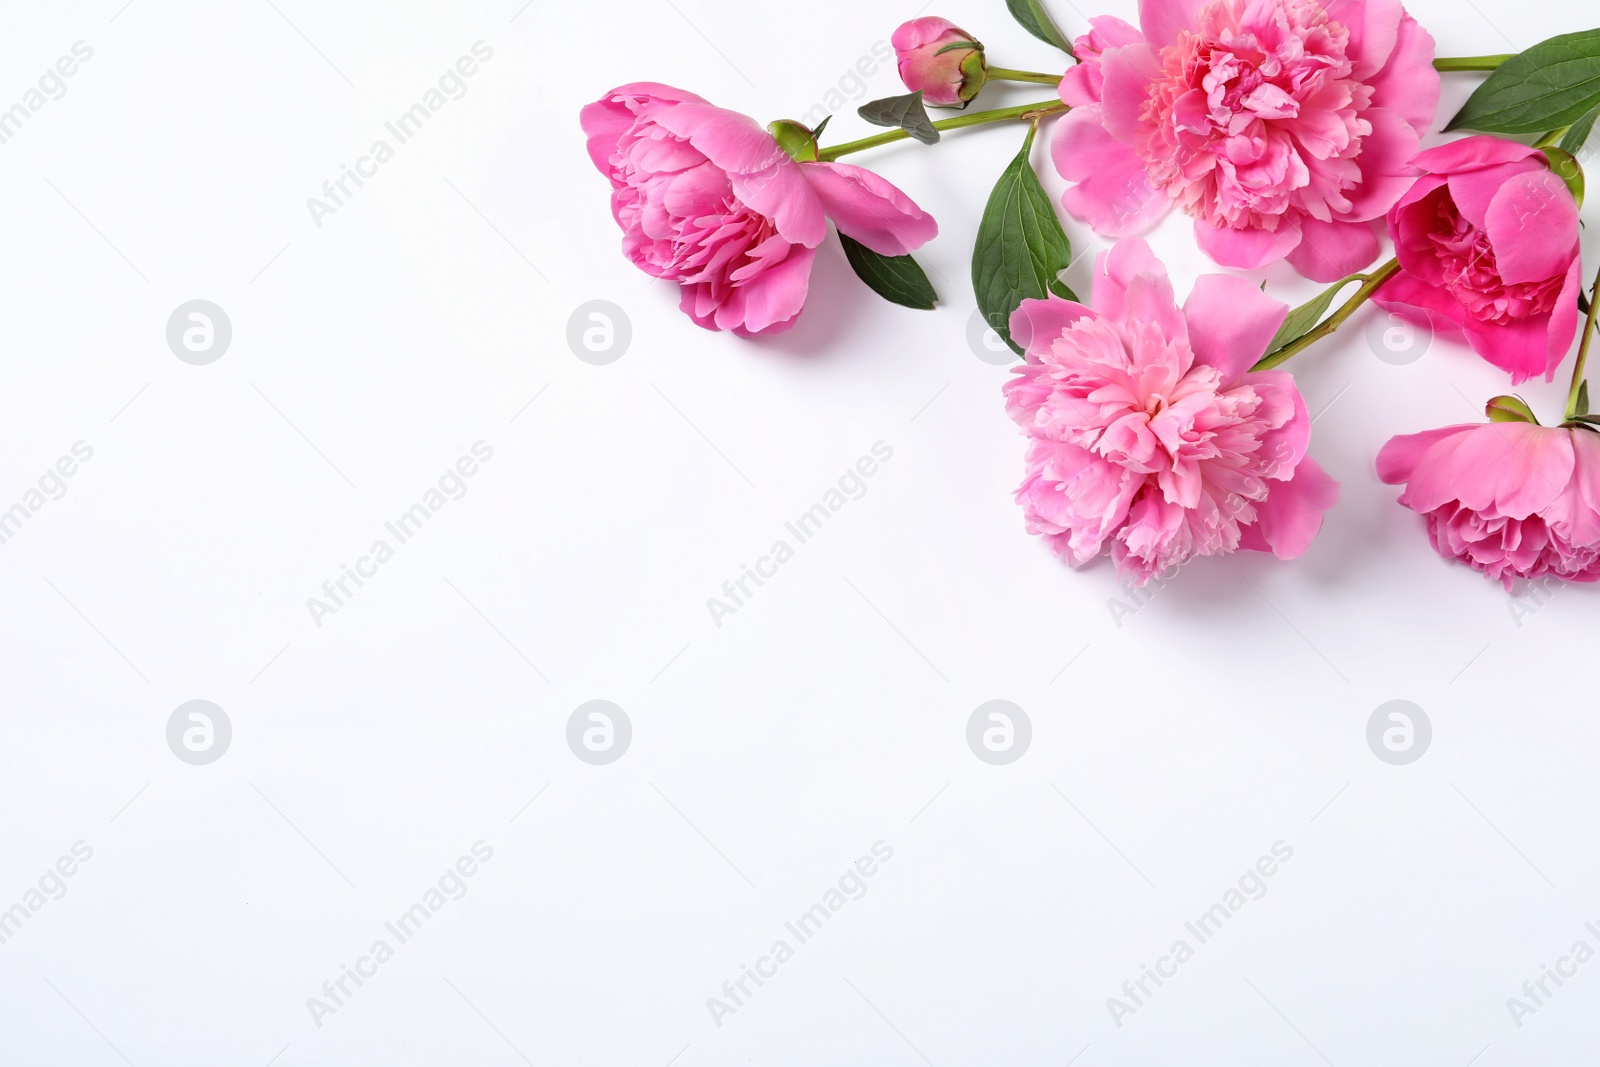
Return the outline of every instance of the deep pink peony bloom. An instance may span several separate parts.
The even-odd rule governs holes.
[[[1473,351],[1510,373],[1514,384],[1540,374],[1550,380],[1572,344],[1578,325],[1577,296],[1580,288],[1579,217],[1575,198],[1538,150],[1493,136],[1473,136],[1421,153],[1414,161],[1425,173],[1389,213],[1389,224],[1402,270],[1373,296],[1377,304],[1452,334],[1464,334]]]
[[[1142,234],[1176,205],[1193,217],[1197,242],[1220,265],[1251,270],[1286,258],[1302,275],[1330,282],[1367,266],[1378,254],[1376,221],[1403,195],[1417,172],[1407,165],[1435,114],[1440,88],[1432,38],[1393,0],[1140,0],[1140,29],[1112,17],[1096,18],[1075,46],[1080,62],[1062,79],[1060,97],[1074,108],[1058,124],[1051,152],[1061,176],[1076,184],[1063,196],[1066,210],[1105,236]]]
[[[1580,582],[1600,581],[1600,436],[1587,430],[1509,422],[1461,425],[1392,438],[1380,452],[1376,468],[1384,483],[1406,485],[1398,502],[1425,516],[1433,547],[1444,558],[1458,560],[1512,587],[1514,579],[1550,576]]]
[[[937,235],[936,222],[889,182],[861,167],[829,162],[796,163],[754,119],[713,106],[696,95],[655,83],[635,83],[617,88],[581,111],[591,159],[612,184],[612,210],[624,233],[623,252],[644,272],[682,285],[681,309],[705,329],[729,329],[745,337],[790,328],[805,303],[815,248],[823,241],[830,217],[838,230],[884,256],[905,255]]]
[[[1139,584],[1196,556],[1251,548],[1289,559],[1305,551],[1338,494],[1338,486],[1306,453],[1311,428],[1306,406],[1290,374],[1280,371],[1251,372],[1288,313],[1287,308],[1239,276],[1203,275],[1180,312],[1164,268],[1141,239],[1126,239],[1098,259],[1091,308],[1058,298],[1025,301],[1011,319],[1013,338],[1027,350],[1027,360],[1005,387],[1008,412],[1028,435],[1027,476],[1017,495],[1031,532],[1043,535],[1057,554],[1076,566],[1097,557],[1108,544],[1119,570]]]
[[[971,35],[943,18],[923,17],[906,22],[895,30],[891,40],[897,56],[899,75],[906,88],[912,91],[922,91],[925,104],[932,106],[962,108],[982,89],[986,81],[986,66],[982,48],[958,48],[942,52],[947,46],[974,41]]]

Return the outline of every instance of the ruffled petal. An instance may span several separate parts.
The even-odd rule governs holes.
[[[801,164],[799,169],[840,232],[862,243],[873,251],[886,256],[904,255],[920,247],[938,234],[937,223],[897,187],[873,172],[857,166],[832,162],[809,162]]]

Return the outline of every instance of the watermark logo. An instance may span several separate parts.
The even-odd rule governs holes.
[[[974,755],[985,763],[998,766],[1014,763],[1024,755],[1031,744],[1032,731],[1030,718],[1020,706],[1005,700],[991,700],[979,706],[969,718],[967,725],[967,741]]]
[[[727,1018],[738,1013],[768,981],[778,976],[781,967],[796,955],[797,949],[807,943],[849,903],[862,899],[869,890],[868,882],[894,857],[894,848],[882,840],[877,840],[870,848],[870,854],[861,855],[805,910],[783,924],[783,934],[772,942],[765,953],[755,958],[754,964],[741,963],[738,976],[724,982],[719,994],[707,998],[706,1005],[715,1028],[721,1029]]]
[[[1431,745],[1432,733],[1431,722],[1423,709],[1414,703],[1404,700],[1391,700],[1379,706],[1369,718],[1366,731],[1369,748],[1383,762],[1397,766],[1408,765],[1421,759]]]
[[[1430,348],[1434,337],[1434,332],[1430,325],[1416,322],[1400,313],[1381,309],[1369,318],[1365,331],[1366,340],[1371,351],[1383,362],[1396,366],[1410,365],[1421,359]]]
[[[213,702],[202,700],[192,700],[181,705],[172,713],[167,724],[166,734],[169,747],[180,760],[191,765],[202,766],[214,763],[222,757],[231,745],[232,735],[231,721],[225,711]]]
[[[598,366],[614,363],[625,354],[631,342],[631,322],[625,311],[614,303],[603,300],[591,300],[579,306],[569,318],[567,326],[567,343],[572,352],[583,362]]]
[[[166,334],[169,348],[181,360],[192,365],[201,366],[216,362],[225,354],[231,344],[232,334],[231,322],[225,311],[215,303],[205,300],[190,300],[174,310],[167,323]]]
[[[1018,364],[1019,358],[997,331],[992,328],[980,309],[974,309],[968,321],[966,333],[968,346],[976,357],[985,363],[997,366],[1008,366]]]
[[[631,745],[632,731],[631,722],[625,711],[613,702],[596,699],[581,704],[569,717],[566,734],[569,747],[580,760],[591,765],[602,766],[614,763],[622,757]]]

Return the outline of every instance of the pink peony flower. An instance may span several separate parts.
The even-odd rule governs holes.
[[[1472,349],[1491,363],[1511,373],[1514,384],[1541,374],[1550,379],[1567,353],[1578,326],[1577,296],[1580,286],[1578,205],[1564,182],[1550,170],[1542,153],[1515,142],[1488,136],[1471,136],[1422,153],[1413,160],[1425,173],[1389,213],[1389,224],[1402,270],[1373,295],[1379,305],[1453,334],[1464,334]]]
[[[635,83],[617,88],[581,111],[591,161],[612,182],[612,213],[624,232],[623,251],[643,272],[682,285],[681,309],[703,328],[732,330],[743,337],[789,329],[805,303],[815,248],[822,243],[830,217],[838,230],[884,256],[905,255],[937,235],[936,222],[889,182],[861,167],[829,162],[796,163],[754,119],[713,106],[698,96],[660,84]]]
[[[1060,97],[1074,108],[1059,123],[1051,149],[1057,170],[1075,185],[1063,196],[1066,210],[1105,236],[1142,234],[1176,205],[1193,217],[1197,242],[1220,265],[1252,270],[1285,258],[1302,274],[1318,281],[1333,281],[1369,265],[1379,250],[1374,225],[1404,193],[1416,172],[1407,165],[1434,116],[1440,89],[1432,38],[1393,0],[1140,0],[1140,29],[1114,18],[1097,18],[1074,46],[1080,61],[1061,81]]]
[[[1306,405],[1287,371],[1251,372],[1286,317],[1287,308],[1239,276],[1201,276],[1180,312],[1164,268],[1142,240],[1128,238],[1098,258],[1091,309],[1059,298],[1025,301],[1011,319],[1012,336],[1027,349],[1027,360],[1005,387],[1008,412],[1029,436],[1026,479],[1018,492],[1030,532],[1045,536],[1053,551],[1076,566],[1110,548],[1119,570],[1139,585],[1195,556],[1224,554],[1245,547],[1292,559],[1306,549],[1338,495],[1338,486],[1306,453],[1311,427]]]
[[[1585,583],[1600,580],[1600,435],[1581,429],[1508,422],[1454,426],[1390,439],[1377,458],[1377,470],[1384,483],[1406,485],[1398,502],[1425,516],[1434,550],[1501,580],[1509,591],[1516,578],[1556,577]]]
[[[962,108],[983,88],[986,81],[986,67],[984,53],[971,36],[945,19],[936,17],[921,17],[902,24],[892,35],[891,42],[896,52],[900,77],[907,89],[923,92],[923,100],[928,106]],[[941,52],[944,47],[970,42],[976,46]]]

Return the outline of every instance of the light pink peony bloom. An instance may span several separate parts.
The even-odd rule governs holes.
[[[1580,582],[1600,581],[1600,435],[1581,429],[1508,422],[1454,426],[1390,439],[1378,456],[1377,470],[1384,483],[1406,485],[1398,502],[1425,516],[1432,545],[1443,558],[1458,560],[1511,587],[1515,579],[1549,576]]]
[[[947,46],[974,41],[971,35],[943,18],[923,17],[906,22],[895,30],[891,40],[897,56],[900,78],[908,90],[923,92],[923,102],[929,106],[963,108],[982,89],[986,81],[986,65],[982,48],[958,48],[940,53]]]
[[[1522,144],[1490,136],[1472,136],[1422,153],[1413,160],[1425,173],[1389,213],[1389,224],[1402,270],[1374,294],[1375,303],[1450,334],[1464,334],[1472,349],[1488,361],[1511,373],[1513,384],[1542,374],[1549,380],[1565,356],[1577,331],[1580,273],[1578,204],[1564,182],[1550,170],[1543,154]]]
[[[1051,152],[1061,176],[1076,184],[1063,196],[1066,210],[1105,236],[1142,234],[1176,205],[1193,217],[1197,242],[1218,264],[1252,270],[1286,258],[1301,274],[1318,281],[1334,281],[1370,264],[1380,249],[1373,224],[1404,194],[1416,172],[1407,165],[1434,116],[1440,89],[1432,38],[1393,0],[1140,0],[1140,29],[1112,17],[1091,19],[1092,30],[1074,44],[1080,61],[1061,81],[1060,97],[1074,108],[1058,123]]]
[[[1026,479],[1018,492],[1030,532],[1045,536],[1053,551],[1075,566],[1088,562],[1109,546],[1119,570],[1139,585],[1193,557],[1247,548],[1291,558],[1305,551],[1337,497],[1338,486],[1306,453],[1311,427],[1305,402],[1287,371],[1251,372],[1285,318],[1288,309],[1239,276],[1201,276],[1180,312],[1164,268],[1141,239],[1126,239],[1098,259],[1091,308],[1058,298],[1025,301],[1011,319],[1012,337],[1027,350],[1027,360],[1005,387],[1008,412],[1029,436]]]
[[[889,182],[861,167],[829,162],[796,163],[754,119],[712,105],[696,95],[655,83],[635,83],[617,88],[581,111],[591,161],[612,182],[612,212],[624,232],[623,251],[643,272],[682,285],[681,310],[706,329],[727,329],[746,337],[789,329],[805,303],[815,248],[823,242],[830,217],[838,230],[884,256],[905,255],[937,235],[936,222]]]

